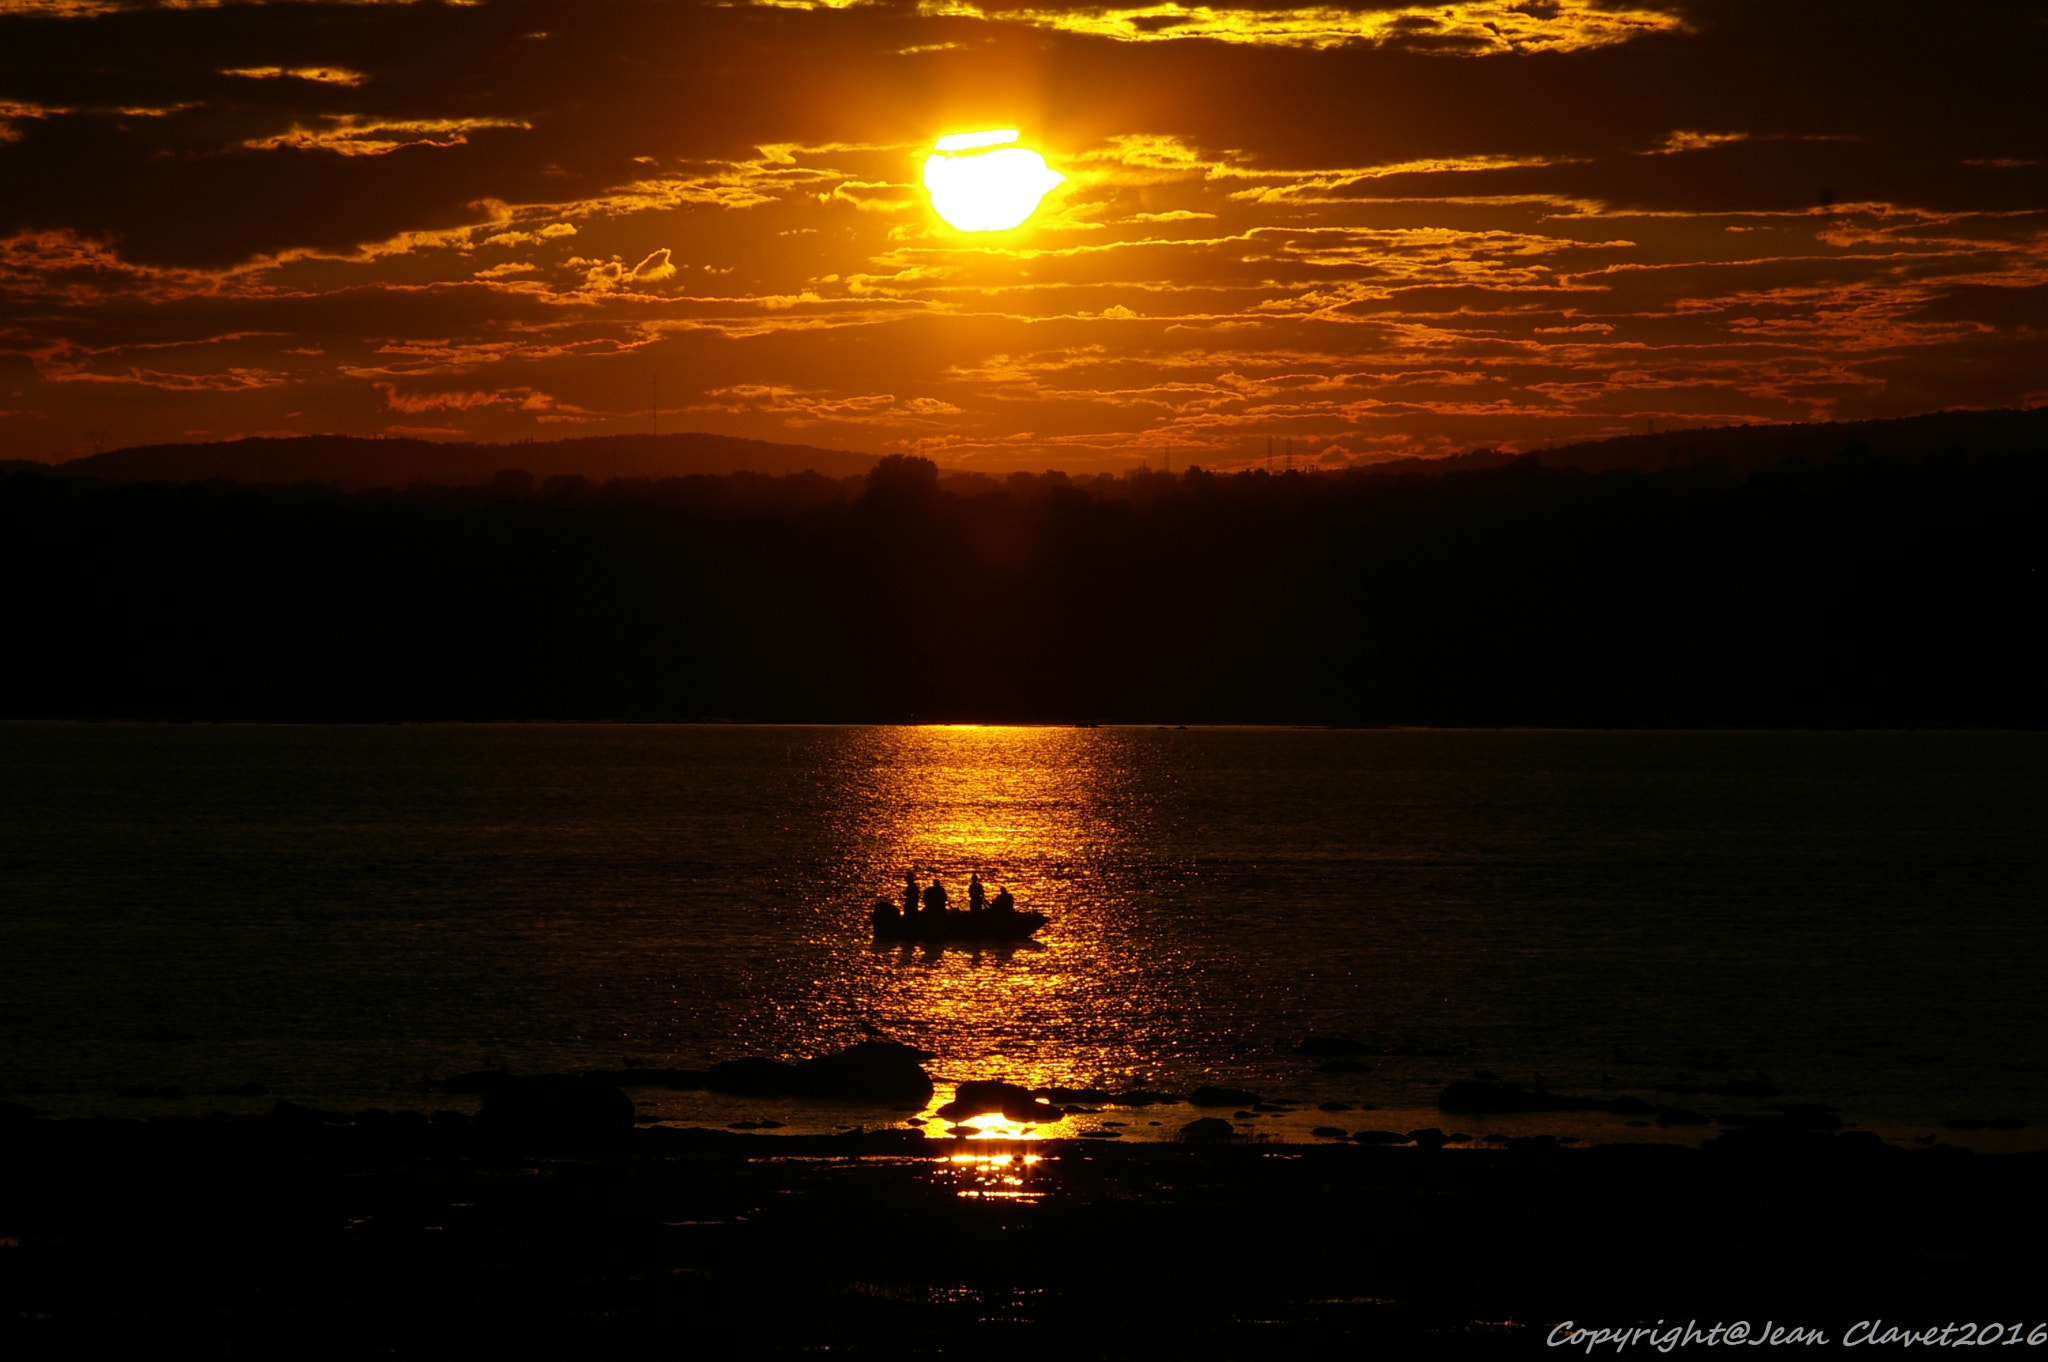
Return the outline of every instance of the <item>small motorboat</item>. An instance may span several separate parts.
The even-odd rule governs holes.
[[[979,913],[948,910],[936,915],[926,911],[908,917],[891,901],[877,898],[870,917],[876,939],[928,942],[1025,941],[1049,921],[1044,914],[1028,911],[999,912],[988,908]]]

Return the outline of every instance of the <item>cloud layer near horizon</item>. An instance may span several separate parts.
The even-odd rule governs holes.
[[[1025,4],[706,5],[629,0],[183,7],[0,0],[0,454],[44,458],[111,444],[293,431],[544,438],[664,427],[927,455],[986,468],[1250,462],[1275,447],[1331,462],[1487,444],[1528,445],[1667,425],[1863,417],[2048,401],[2048,121],[2030,90],[2048,59],[2048,5],[1494,2],[1253,10],[1172,3],[1088,10]],[[939,134],[1014,126],[1068,178],[1025,229],[982,237],[951,231],[924,204],[916,168]]]

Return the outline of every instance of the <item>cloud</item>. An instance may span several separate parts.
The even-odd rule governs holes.
[[[278,150],[323,151],[345,156],[382,156],[406,147],[423,146],[446,148],[466,145],[468,133],[484,129],[510,128],[527,129],[532,125],[517,120],[496,118],[378,119],[346,114],[327,116],[324,127],[306,127],[295,123],[288,131],[243,140],[242,146],[251,150]]]
[[[1261,457],[1267,432],[1359,457],[1591,434],[1647,419],[1696,423],[1896,413],[1943,401],[2023,401],[2040,390],[2040,290],[2048,278],[2048,150],[2023,91],[2048,52],[2047,30],[1982,8],[1930,29],[1884,3],[1852,27],[1806,7],[1531,4],[1306,8],[855,5],[829,9],[512,0],[473,6],[315,3],[283,25],[266,6],[119,9],[74,25],[0,8],[0,46],[18,58],[0,125],[0,362],[50,423],[141,439],[185,429],[381,429],[392,416],[433,416],[436,431],[512,439],[573,421],[592,431],[632,428],[651,376],[707,429],[879,449],[916,444],[958,460],[1119,460],[1157,449],[1203,449],[1208,463]],[[920,160],[941,132],[1014,125],[1068,180],[1024,230],[972,241],[939,225],[914,187]]]
[[[368,78],[361,73],[338,67],[314,66],[285,69],[275,66],[226,68],[220,72],[224,75],[258,80],[287,78],[350,88],[363,84]]]
[[[1320,48],[1355,44],[1423,49],[1457,54],[1569,52],[1621,43],[1645,33],[1684,30],[1685,22],[1675,13],[1644,8],[1608,8],[1573,0],[1521,0],[1520,4],[1453,0],[1453,4],[1353,9],[1334,6],[1287,9],[1237,8],[1167,2],[1122,8],[981,4],[968,0],[924,0],[922,13],[1016,23],[1130,42],[1205,40],[1235,44]]]

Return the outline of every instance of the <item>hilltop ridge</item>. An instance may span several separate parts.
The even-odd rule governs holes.
[[[249,484],[329,483],[352,489],[420,483],[460,485],[489,482],[500,471],[520,469],[537,477],[578,476],[597,482],[620,478],[654,478],[749,471],[777,475],[809,470],[835,477],[862,475],[875,463],[875,455],[703,433],[579,437],[545,442],[487,443],[318,435],[140,446],[117,449],[56,464],[9,461],[4,467],[19,471],[50,471],[117,481],[187,482],[220,479]]]

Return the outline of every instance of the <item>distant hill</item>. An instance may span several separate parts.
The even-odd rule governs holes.
[[[1856,445],[1887,459],[1915,462],[1943,452],[1962,450],[1980,456],[2048,450],[2048,407],[2023,410],[1947,411],[1909,417],[1856,422],[1736,426],[1672,431],[1559,446],[1533,452],[1543,465],[1600,471],[1631,468],[1651,471],[1709,463],[1723,463],[1739,474],[1773,469],[1794,456],[1819,464]]]
[[[540,479],[576,475],[598,483],[617,478],[654,478],[747,471],[777,475],[808,470],[838,478],[863,475],[875,465],[876,455],[699,433],[628,435],[507,444],[316,436],[143,446],[119,449],[55,464],[0,460],[0,471],[55,471],[113,481],[185,482],[218,479],[251,484],[328,483],[351,489],[415,484],[461,485],[488,482],[499,471],[521,469]],[[1877,456],[1911,463],[1953,449],[1979,456],[2038,451],[2048,454],[2048,407],[2021,410],[1955,411],[1860,422],[1722,426],[1616,437],[1534,450],[1522,455],[1484,448],[1449,456],[1399,459],[1362,465],[1370,474],[1437,474],[1488,469],[1529,457],[1546,466],[1599,472],[1634,468],[1650,472],[1716,462],[1741,475],[1777,468],[1791,457],[1821,464],[1858,445]]]
[[[1880,457],[1911,462],[1954,449],[1980,456],[2048,450],[2048,407],[2021,410],[1955,411],[1857,422],[1721,426],[1616,437],[1534,450],[1523,456],[1486,448],[1446,457],[1402,459],[1364,465],[1369,471],[1441,473],[1498,467],[1528,456],[1549,467],[1604,471],[1627,469],[1656,471],[1710,463],[1724,464],[1738,475],[1773,469],[1794,456],[1822,465],[1846,449],[1859,445]]]
[[[328,435],[143,446],[118,449],[57,464],[53,470],[112,481],[195,481],[219,479],[251,484],[329,483],[351,488],[428,484],[457,485],[487,482],[499,471],[521,469],[540,479],[578,475],[597,483],[616,478],[654,478],[749,471],[778,475],[808,470],[835,477],[861,475],[874,465],[875,455],[699,433],[668,435],[626,435],[511,444],[363,438]],[[49,471],[53,466],[9,461],[8,468]]]

